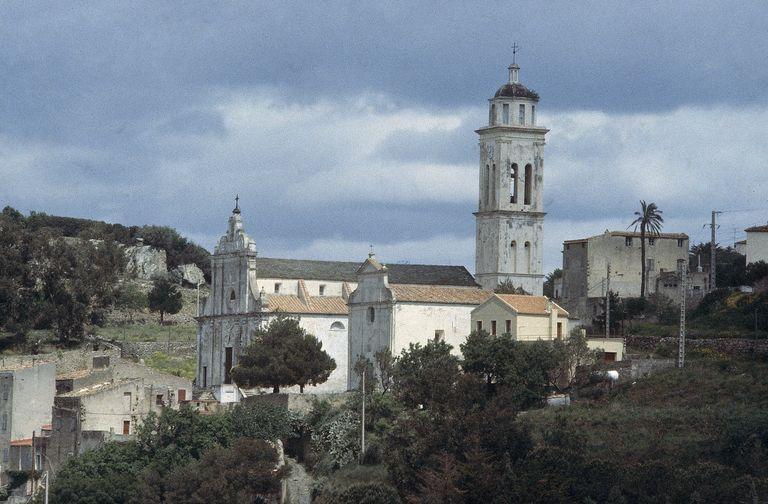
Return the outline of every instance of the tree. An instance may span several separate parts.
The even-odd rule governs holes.
[[[647,279],[646,250],[645,239],[647,235],[655,236],[659,234],[663,221],[662,212],[655,203],[646,204],[645,200],[640,200],[641,210],[634,213],[636,217],[629,227],[634,226],[635,230],[639,228],[640,232],[641,250],[641,298],[645,298]]]
[[[524,290],[521,286],[515,287],[511,280],[505,280],[502,282],[500,282],[494,290],[495,293],[502,294],[511,294],[526,295],[530,295],[530,293]]]
[[[392,386],[392,377],[395,361],[396,361],[392,354],[388,348],[385,348],[378,351],[374,354],[374,358],[379,375],[379,380],[383,394],[386,394]]]
[[[182,307],[182,295],[175,284],[168,278],[164,276],[154,278],[152,290],[148,293],[148,305],[150,310],[159,312],[160,316],[160,323],[163,323],[165,313],[172,314],[178,313]]]
[[[557,268],[547,275],[543,285],[543,294],[550,298],[557,298],[554,287],[555,285],[555,281],[562,278],[563,272],[561,268]]]
[[[404,349],[398,358],[393,371],[393,393],[404,405],[414,408],[421,406],[428,408],[441,404],[452,392],[460,374],[458,357],[451,354],[452,347],[443,341],[437,340],[431,340],[424,347],[419,343],[411,343],[408,349]]]
[[[240,358],[239,364],[232,371],[232,378],[238,385],[249,388],[258,387],[273,387],[273,393],[278,393],[281,386],[299,385],[302,389],[308,383],[315,385],[325,382],[336,366],[335,362],[322,348],[321,343],[299,326],[298,319],[281,316],[272,320],[267,327],[256,332],[253,342],[246,348]]]

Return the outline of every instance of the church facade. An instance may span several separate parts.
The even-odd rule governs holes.
[[[472,328],[472,311],[492,296],[493,288],[506,281],[540,297],[543,287],[542,260],[543,226],[543,151],[546,129],[536,123],[538,95],[519,83],[519,68],[515,63],[509,67],[509,82],[503,85],[490,100],[489,124],[477,130],[480,147],[479,198],[476,216],[476,274],[474,278],[463,266],[382,264],[371,254],[363,263],[266,258],[258,256],[255,243],[245,232],[238,204],[233,210],[226,235],[222,236],[212,256],[212,287],[198,318],[198,357],[196,381],[197,390],[210,390],[220,402],[238,401],[244,393],[233,384],[230,374],[244,348],[251,342],[256,331],[280,313],[298,318],[302,327],[318,338],[338,366],[324,385],[304,387],[307,392],[339,392],[356,386],[358,378],[351,369],[361,356],[373,361],[375,352],[385,348],[397,355],[411,343],[442,339],[453,346],[455,353]]]

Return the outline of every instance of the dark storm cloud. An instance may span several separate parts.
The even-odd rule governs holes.
[[[210,245],[223,228],[233,192],[241,193],[258,241],[318,254],[320,240],[332,237],[341,243],[404,242],[403,255],[418,249],[419,240],[434,246],[436,236],[463,236],[464,263],[471,264],[472,210],[475,204],[476,129],[485,121],[486,100],[505,79],[512,40],[521,43],[522,80],[542,94],[541,109],[549,127],[545,200],[549,213],[548,265],[557,264],[558,242],[564,233],[591,233],[642,198],[660,198],[668,211],[697,222],[710,205],[730,205],[732,198],[760,201],[760,195],[741,188],[711,192],[726,171],[740,172],[744,187],[765,187],[763,152],[753,146],[763,143],[768,70],[764,64],[766,4],[757,2],[630,3],[626,2],[369,2],[28,2],[6,3],[0,9],[0,202],[25,209],[133,223],[173,224]],[[582,109],[608,113],[600,120],[577,113]],[[724,138],[739,129],[737,143]],[[751,127],[741,128],[745,115]]]

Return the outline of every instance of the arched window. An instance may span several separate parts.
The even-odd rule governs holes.
[[[236,297],[235,291],[233,289],[230,294],[230,301],[235,301]]]
[[[532,177],[532,168],[531,164],[526,164],[525,169],[525,178],[524,182],[525,186],[524,199],[524,205],[531,205]]]
[[[489,206],[490,186],[490,169],[489,165],[486,165],[485,175],[484,194],[484,204],[486,208]]]
[[[517,272],[517,248],[516,241],[512,241],[510,245],[510,263],[512,268],[512,272]]]
[[[345,330],[345,327],[343,323],[339,321],[334,321],[330,327],[331,331],[341,331]]]
[[[531,246],[530,242],[525,242],[524,249],[525,247],[524,255],[525,261],[526,273],[530,273],[531,271]]]
[[[510,167],[510,189],[509,187],[510,194],[510,203],[515,204],[517,203],[518,181],[518,166],[516,163],[512,163]]]
[[[492,166],[491,189],[491,197],[490,197],[492,208],[493,206],[495,209],[497,197],[496,192],[496,185],[497,175],[495,162]]]
[[[368,318],[370,323],[373,323],[375,320],[375,311],[374,307],[369,307],[368,312]]]
[[[495,104],[491,104],[490,112],[489,117],[489,125],[495,125],[496,121],[496,111]]]

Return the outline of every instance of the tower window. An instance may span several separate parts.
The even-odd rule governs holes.
[[[509,104],[504,103],[503,106],[502,112],[503,124],[509,124]]]
[[[512,272],[517,272],[517,254],[516,241],[512,241],[510,245],[510,263],[512,270]]]
[[[525,250],[526,272],[526,273],[530,273],[531,271],[531,246],[530,242],[525,242],[524,248]]]
[[[535,125],[536,123],[536,109],[535,105],[532,105],[531,108],[531,125]]]
[[[489,206],[490,184],[490,168],[487,164],[486,166],[485,175],[485,206],[487,207]]]
[[[490,111],[489,124],[491,125],[495,125],[496,123],[496,111],[495,104],[492,104],[491,107]]]
[[[496,166],[494,163],[492,167],[491,188],[491,195],[490,199],[492,207],[495,207],[497,198],[496,189],[496,178],[497,180]]]
[[[519,124],[523,125],[524,123],[525,125],[525,105],[520,103],[519,108]]]
[[[369,307],[368,312],[368,318],[370,323],[373,323],[375,320],[375,311],[374,307]]]
[[[530,163],[525,166],[525,178],[524,183],[525,185],[524,202],[525,205],[531,205],[532,177],[532,167]]]
[[[510,203],[515,204],[517,203],[518,175],[518,165],[515,163],[513,163],[510,168]]]

